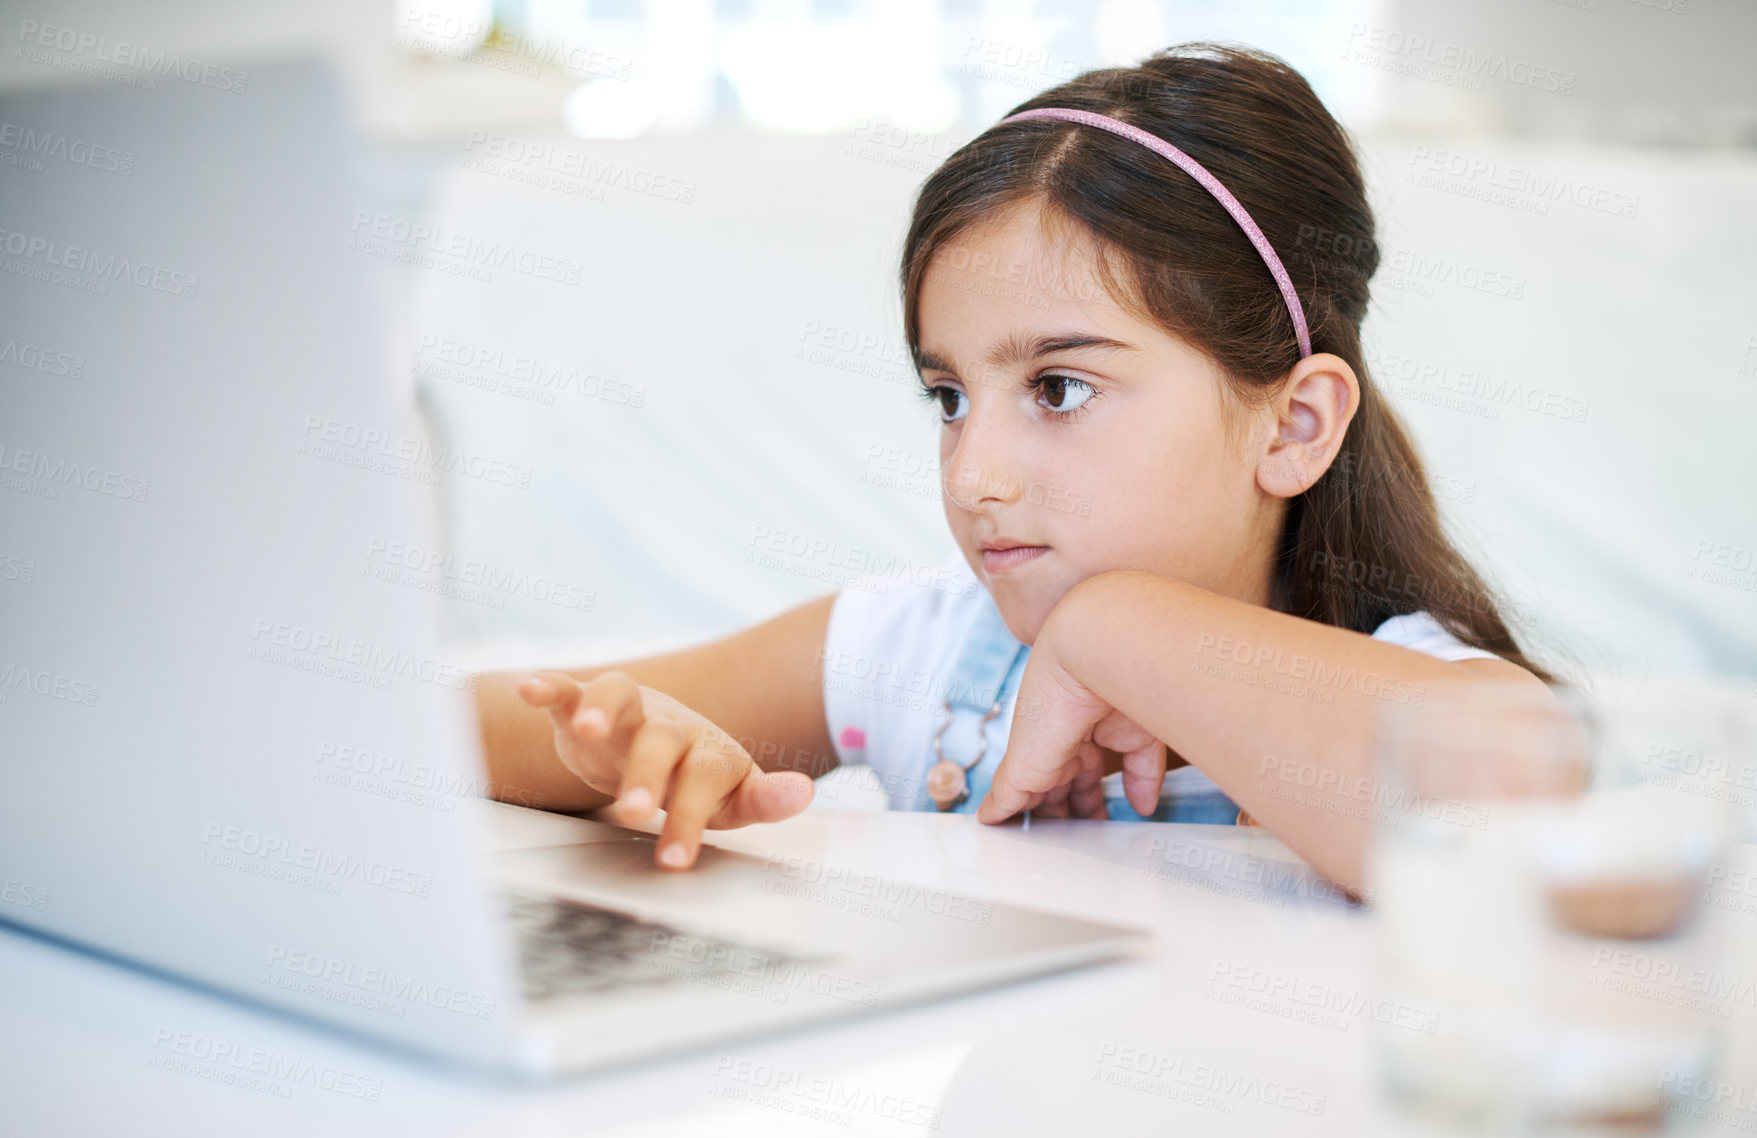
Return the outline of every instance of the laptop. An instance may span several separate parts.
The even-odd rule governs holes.
[[[655,870],[650,834],[486,802],[469,673],[448,653],[445,599],[403,577],[374,572],[374,550],[440,547],[439,503],[450,479],[528,477],[495,457],[455,453],[421,427],[406,354],[388,314],[408,259],[441,254],[496,272],[492,241],[420,249],[419,210],[383,196],[332,75],[320,61],[293,59],[244,68],[223,86],[168,72],[147,83],[79,79],[47,65],[43,85],[0,94],[0,674],[0,921],[300,1016],[457,1061],[540,1077],[636,1060],[749,1033],[844,1017],[1139,951],[1146,933],[893,882],[841,866],[709,847],[686,875]]]

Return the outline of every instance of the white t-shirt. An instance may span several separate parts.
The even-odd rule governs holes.
[[[946,716],[941,697],[953,683],[952,670],[962,644],[958,642],[983,600],[982,586],[959,554],[943,567],[905,580],[867,576],[844,587],[834,600],[827,628],[823,672],[825,710],[837,756],[843,764],[868,764],[883,786],[892,809],[925,809],[924,777],[933,755],[933,737]],[[1377,627],[1372,637],[1449,661],[1497,656],[1462,643],[1425,611],[1393,617]],[[1166,792],[1186,795],[1219,789],[1192,764],[1167,772]],[[1010,733],[1015,693],[1010,693],[1001,710],[1002,740]]]

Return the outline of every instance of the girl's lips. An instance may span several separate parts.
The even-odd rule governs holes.
[[[1004,550],[982,550],[983,569],[990,574],[1008,571],[1030,562],[1048,551],[1049,547],[1043,546],[1019,546]]]

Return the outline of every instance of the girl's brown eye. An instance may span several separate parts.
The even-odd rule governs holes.
[[[942,384],[925,385],[918,390],[918,395],[930,404],[936,404],[942,422],[952,422],[963,418],[967,409],[960,404],[965,400],[964,394],[956,388]]]
[[[914,391],[930,404],[938,404],[938,412],[943,423],[959,420],[965,416],[965,407],[958,406],[959,402],[966,395],[957,388],[939,383],[930,384],[925,382]]]
[[[1072,377],[1057,375],[1047,375],[1037,381],[1046,406],[1057,413],[1068,413],[1085,404],[1097,392],[1090,384]]]

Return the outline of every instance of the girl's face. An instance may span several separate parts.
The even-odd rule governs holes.
[[[1036,206],[1015,209],[940,248],[924,276],[918,304],[923,383],[943,418],[940,450],[944,506],[953,536],[1016,638],[1032,644],[1053,606],[1077,582],[1110,569],[1143,569],[1253,603],[1265,604],[1284,502],[1257,484],[1262,418],[1233,403],[1217,364],[1157,326],[1132,316],[1107,294],[1093,271],[1097,249],[1085,233],[1046,234]]]

